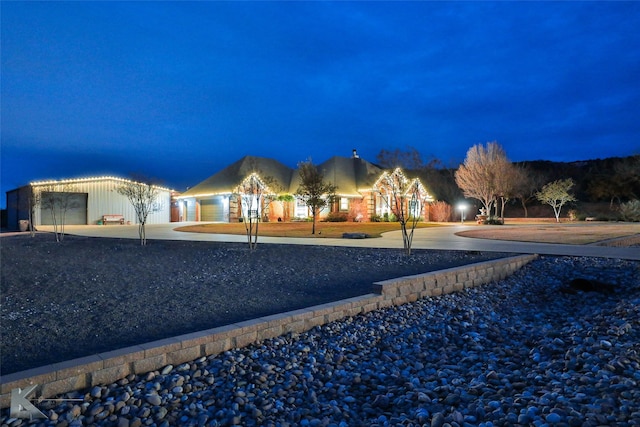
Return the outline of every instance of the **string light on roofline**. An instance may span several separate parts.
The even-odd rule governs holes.
[[[110,181],[116,181],[121,183],[125,183],[142,184],[147,185],[147,183],[143,183],[131,180],[113,176],[104,176],[100,177],[73,178],[69,179],[55,180],[35,181],[28,184],[32,186],[57,185],[61,185],[70,184],[91,182]],[[165,187],[155,185],[151,185],[159,190],[173,192],[171,191],[175,191]]]
[[[218,193],[201,193],[193,195],[181,195],[176,197],[178,199],[201,198],[206,197],[225,196],[229,196],[233,194],[234,193],[228,192],[220,192]]]

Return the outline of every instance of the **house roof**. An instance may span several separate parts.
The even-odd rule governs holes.
[[[263,179],[273,180],[276,184],[271,187],[276,193],[295,193],[300,185],[300,179],[297,169],[290,168],[276,160],[262,157],[246,156],[225,168],[183,193],[180,197],[201,197],[222,194],[229,194],[235,192],[236,187],[254,171]],[[317,166],[327,182],[337,186],[337,195],[356,197],[362,196],[360,191],[372,189],[376,181],[384,171],[384,169],[359,157],[347,157],[335,156]]]
[[[273,180],[274,184],[272,186],[276,192],[283,192],[288,191],[294,170],[281,163],[276,160],[268,158],[251,156],[246,156],[218,172],[195,186],[184,192],[181,196],[186,197],[233,193],[238,185],[247,177],[254,172],[264,179]]]
[[[346,158],[346,157],[335,156],[318,166],[326,181],[338,187],[335,193],[345,196],[360,196],[359,190],[371,189],[376,180],[382,173],[383,169],[361,158],[357,157]]]

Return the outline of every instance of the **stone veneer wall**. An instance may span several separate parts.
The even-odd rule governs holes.
[[[168,365],[177,365],[206,356],[218,354],[231,349],[243,347],[258,341],[286,334],[291,332],[300,333],[333,321],[383,308],[412,302],[424,297],[446,294],[503,279],[537,257],[537,255],[521,255],[422,274],[387,280],[372,284],[374,293],[307,308],[274,315],[107,352],[6,375],[0,378],[1,387],[0,407],[4,408],[10,405],[11,389],[24,388],[34,384],[39,385],[29,398],[48,398],[62,393],[115,382],[131,374],[141,374],[160,369]]]

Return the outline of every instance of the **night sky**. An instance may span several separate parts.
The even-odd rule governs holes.
[[[2,206],[5,202],[4,192],[34,180],[113,174],[126,177],[134,173],[157,179],[177,191],[192,186],[247,154],[275,158],[292,167],[310,157],[317,164],[335,155],[350,156],[352,149],[371,162],[382,149],[415,147],[427,159],[436,157],[447,166],[458,166],[471,145],[497,140],[512,161],[533,160],[571,161],[640,154],[640,2],[72,2],[1,2],[2,51],[1,112]]]

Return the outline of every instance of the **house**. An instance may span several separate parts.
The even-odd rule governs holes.
[[[274,159],[261,157],[246,156],[208,178],[177,197],[177,208],[180,221],[238,222],[252,214],[264,221],[273,221],[305,219],[311,215],[303,199],[295,195],[300,184],[299,172]],[[354,149],[352,157],[334,156],[318,166],[326,181],[336,186],[336,199],[332,205],[320,213],[321,218],[331,214],[341,216],[350,221],[370,221],[391,213],[394,205],[386,185],[391,177],[398,177],[414,184],[420,189],[420,198],[411,202],[410,209],[414,212],[420,212],[423,218],[428,218],[428,202],[434,200],[418,178],[405,176],[402,170],[388,171],[359,157]],[[246,191],[247,180],[259,180],[265,188],[264,196],[259,202]]]
[[[136,213],[133,206],[126,197],[116,191],[119,186],[133,181],[115,177],[104,176],[98,177],[43,181],[35,182],[7,192],[7,225],[9,229],[15,230],[19,229],[20,221],[29,220],[29,206],[35,204],[32,219],[34,226],[45,225],[53,225],[54,220],[59,223],[63,212],[65,225],[77,225],[96,224],[100,223],[105,215],[111,215],[122,218],[124,223],[137,224]],[[157,186],[159,196],[152,211],[147,218],[147,224],[162,223],[168,223],[171,218],[171,190]],[[56,203],[46,202],[54,199],[55,196]]]
[[[179,221],[237,222],[242,216],[238,211],[238,188],[243,181],[253,173],[269,178],[272,187],[277,188],[274,192],[281,193],[289,193],[292,177],[294,171],[276,160],[260,157],[246,156],[186,191],[177,197],[177,201],[179,216]]]

